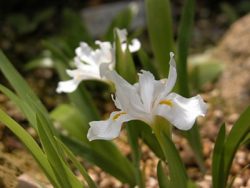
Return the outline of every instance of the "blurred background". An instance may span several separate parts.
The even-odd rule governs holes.
[[[78,25],[80,20],[86,27],[92,37],[96,38],[100,38],[104,33],[112,19],[122,9],[131,2],[135,2],[139,5],[140,13],[135,18],[137,25],[133,25],[133,29],[145,29],[145,21],[143,1],[135,1],[129,0],[125,1],[103,0],[76,0],[72,1],[66,0],[56,0],[52,1],[46,0],[26,0],[22,1],[16,0],[9,0],[7,1],[0,1],[0,47],[16,65],[27,62],[38,55],[42,50],[41,40],[56,36],[61,38],[70,37],[74,38],[74,31],[76,36],[79,36],[79,29]],[[193,37],[192,47],[194,51],[203,51],[207,46],[216,44],[227,28],[237,19],[249,12],[250,8],[250,2],[245,0],[202,0],[197,1],[196,10],[195,27]],[[179,21],[182,6],[184,2],[183,0],[172,1],[172,8],[173,20],[176,27]]]

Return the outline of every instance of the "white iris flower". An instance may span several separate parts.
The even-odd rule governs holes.
[[[105,81],[108,79],[103,76],[103,73],[107,70],[113,70],[115,66],[115,44],[112,45],[110,42],[106,42],[96,41],[95,43],[100,47],[94,50],[87,43],[81,42],[79,47],[75,49],[76,56],[74,59],[74,63],[77,69],[71,70],[66,70],[67,74],[73,79],[65,81],[60,81],[56,90],[59,93],[64,92],[68,93],[72,92],[76,90],[81,81],[86,80],[95,80],[93,79]],[[124,52],[127,47],[127,32],[125,28],[121,30],[117,29],[117,33],[121,43],[121,47]],[[141,45],[138,39],[133,39],[128,46],[129,52],[134,52],[139,50]]]
[[[90,141],[98,139],[109,140],[118,137],[123,123],[132,120],[140,120],[145,122],[150,125],[153,124],[155,116],[160,116],[166,119],[174,126],[182,130],[187,130],[193,127],[195,121],[198,116],[204,116],[207,110],[207,105],[199,95],[191,98],[185,98],[173,92],[170,92],[174,87],[177,77],[176,66],[173,53],[170,53],[170,69],[168,79],[159,80],[155,80],[154,76],[149,71],[142,71],[139,75],[139,82],[133,85],[130,84],[116,73],[115,71],[108,71],[105,76],[109,79],[114,82],[116,89],[115,97],[112,96],[115,105],[119,110],[111,113],[109,119],[102,121],[94,121],[90,122],[90,127],[87,136]]]

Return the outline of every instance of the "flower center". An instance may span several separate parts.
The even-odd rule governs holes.
[[[173,102],[170,100],[162,100],[162,102],[161,100],[159,104],[164,105],[166,105],[172,107],[173,106]]]
[[[116,113],[118,114],[114,115],[112,119],[115,121],[117,119],[122,115],[126,114],[126,112],[119,112],[121,113]]]

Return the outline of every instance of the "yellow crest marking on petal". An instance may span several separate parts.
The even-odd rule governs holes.
[[[81,80],[81,76],[78,72],[76,75],[76,80],[80,81]]]
[[[162,102],[161,100],[159,104],[164,105],[166,105],[172,107],[173,106],[173,102],[170,100],[162,100]]]
[[[112,119],[115,120],[117,119],[122,115],[126,114],[126,112],[119,112],[121,113],[116,113],[118,114],[114,115]]]

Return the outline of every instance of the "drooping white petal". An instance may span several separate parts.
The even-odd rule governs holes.
[[[159,115],[165,118],[172,124],[179,129],[184,130],[186,130],[191,129],[194,124],[195,121],[198,116],[204,116],[207,110],[207,106],[205,102],[203,100],[200,95],[190,98],[185,98],[175,93],[171,93],[164,99],[161,101],[168,101],[169,105],[164,104],[164,102],[158,106],[157,110],[156,111],[156,115]]]
[[[78,86],[80,82],[79,80],[71,79],[73,80],[61,81],[59,82],[56,90],[57,93],[63,93],[61,92],[69,93],[75,91]]]
[[[122,124],[123,123],[131,120],[133,119],[135,119],[124,112],[120,111],[115,111],[117,112],[112,112],[109,119],[104,121],[93,121],[89,123],[90,125],[90,127],[88,131],[87,137],[89,140],[89,141],[101,139],[106,140],[110,140],[115,138],[119,136],[121,130]]]

